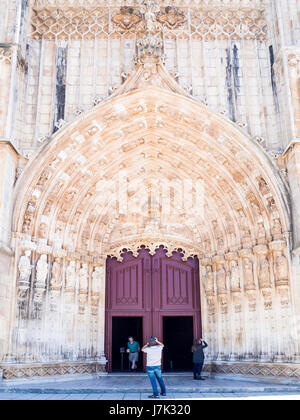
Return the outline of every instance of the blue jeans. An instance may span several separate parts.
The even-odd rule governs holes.
[[[166,393],[166,389],[162,376],[161,367],[159,366],[151,366],[146,369],[148,375],[153,389],[153,395],[158,396],[159,394],[156,380],[157,380],[159,384],[161,389],[161,393],[165,394]]]

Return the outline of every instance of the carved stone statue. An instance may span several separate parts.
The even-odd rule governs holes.
[[[102,288],[103,274],[103,268],[101,267],[95,267],[95,269],[92,275],[92,288],[93,294],[99,294]]]
[[[46,282],[48,273],[48,266],[47,259],[47,255],[43,254],[38,261],[37,264],[36,269],[37,267],[36,278],[36,283],[40,285],[38,286],[46,286]]]
[[[240,272],[238,264],[239,263],[235,260],[234,259],[231,263],[231,289],[233,290],[237,290],[241,288],[240,277]]]
[[[281,238],[282,234],[282,227],[281,223],[279,219],[275,219],[272,226],[272,233],[274,237],[275,240]]]
[[[288,262],[286,257],[280,252],[281,253],[278,252],[276,257],[275,255],[275,264],[274,268],[275,274],[275,278],[276,282],[280,282],[284,281],[287,282],[289,277],[288,274],[289,269],[288,268]]]
[[[48,228],[46,224],[45,223],[41,223],[39,227],[38,234],[39,238],[44,239],[47,237],[47,228]]]
[[[259,264],[258,271],[258,276],[259,284],[260,288],[269,287],[271,286],[270,273],[270,267],[269,262],[267,258],[263,257],[260,262]]]
[[[76,265],[75,261],[71,261],[66,270],[66,289],[75,289],[76,279]]]
[[[214,281],[214,277],[211,265],[207,266],[207,271],[206,275],[207,279],[206,288],[206,292],[214,293],[215,291]]]
[[[19,281],[24,282],[29,282],[30,277],[32,268],[31,261],[30,262],[31,251],[25,251],[25,255],[21,256],[18,267],[19,271]]]
[[[54,261],[52,269],[50,285],[52,289],[60,289],[62,285],[61,267],[60,260],[58,258]]]
[[[221,265],[220,264],[217,274],[217,284],[218,292],[223,292],[227,290],[226,283],[226,272],[223,266]]]
[[[80,291],[87,291],[88,287],[88,268],[87,264],[83,264],[82,267],[79,272],[79,281]]]
[[[249,258],[245,258],[244,263],[244,269],[245,283],[245,287],[247,288],[251,288],[255,287],[254,277],[253,270],[253,265]]]

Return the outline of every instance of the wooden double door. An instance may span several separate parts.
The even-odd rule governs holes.
[[[138,336],[141,345],[147,342],[152,335],[157,336],[161,341],[166,337],[176,338],[176,318],[189,318],[192,322],[192,337],[201,337],[201,317],[200,296],[199,263],[197,258],[190,258],[186,261],[182,261],[182,253],[174,252],[172,257],[167,257],[165,251],[162,247],[156,250],[155,255],[151,255],[147,249],[142,248],[136,258],[129,252],[124,253],[122,262],[118,262],[115,258],[108,258],[107,262],[106,285],[106,315],[105,348],[109,372],[118,365],[115,360],[121,347],[126,346],[126,334],[131,332],[130,328],[125,332],[125,325],[130,325],[130,320],[132,319],[132,334]],[[116,321],[123,317],[124,328],[117,330],[114,325],[123,325]],[[192,343],[188,341],[187,346],[190,348]],[[170,322],[165,322],[168,316]],[[138,331],[136,325],[141,325]],[[164,331],[164,328],[169,328],[169,331]],[[172,324],[171,316],[174,321]],[[121,340],[122,334],[125,335]]]

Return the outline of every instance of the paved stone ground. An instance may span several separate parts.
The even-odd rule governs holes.
[[[140,393],[117,393],[111,394],[107,393],[97,394],[45,394],[32,393],[28,394],[24,393],[0,393],[0,401],[9,401],[24,400],[28,401],[33,400],[92,400],[112,400],[116,401],[127,400],[135,401],[140,400],[148,400],[148,394]],[[169,394],[165,399],[166,400],[178,401],[191,400],[216,400],[220,399],[237,400],[300,400],[300,393],[297,394],[293,393],[286,393],[239,393],[235,394],[229,393],[223,393],[216,394],[210,393],[206,394],[186,393],[177,394],[173,393]]]
[[[100,378],[84,379],[72,379],[67,381],[55,380],[42,382],[30,381],[19,383],[7,383],[0,386],[0,400],[118,400],[147,400],[151,390],[148,378],[143,374],[130,375],[112,374]],[[204,381],[193,381],[190,374],[174,374],[164,376],[168,392],[166,400],[221,399],[251,399],[300,400],[300,381],[291,379],[261,378],[261,377],[237,379],[233,380],[221,378],[208,378]]]

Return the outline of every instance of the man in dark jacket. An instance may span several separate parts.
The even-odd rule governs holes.
[[[194,370],[194,379],[197,380],[203,380],[205,379],[201,377],[201,374],[205,358],[203,349],[207,348],[208,344],[201,338],[202,339],[197,339],[194,341],[194,345],[192,347],[193,356]]]

